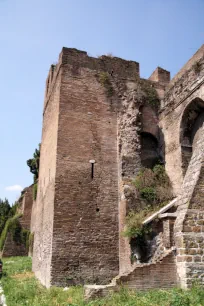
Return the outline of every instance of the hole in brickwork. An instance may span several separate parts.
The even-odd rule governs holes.
[[[143,167],[152,169],[158,163],[160,159],[158,147],[158,142],[156,138],[151,134],[150,133],[142,132],[140,136],[141,138],[141,162]]]
[[[94,176],[94,163],[92,163],[91,166],[91,177],[93,180]]]
[[[96,212],[99,212],[101,210],[98,208],[96,208]]]

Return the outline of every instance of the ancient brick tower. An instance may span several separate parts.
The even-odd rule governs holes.
[[[147,81],[139,78],[139,63],[108,56],[97,58],[89,57],[86,52],[73,49],[63,48],[56,66],[51,66],[47,80],[43,116],[43,125],[40,166],[37,200],[34,204],[32,210],[31,229],[34,234],[33,269],[36,275],[44,285],[65,285],[89,283],[106,284],[116,275],[132,270],[130,256],[131,252],[129,241],[121,235],[124,225],[125,216],[132,209],[141,209],[137,196],[132,189],[131,183],[142,167],[152,168],[158,161],[165,163],[166,170],[171,180],[176,198],[174,210],[176,210],[175,232],[167,235],[175,236],[175,244],[178,251],[176,255],[169,250],[163,264],[161,268],[145,266],[147,279],[149,270],[166,275],[169,266],[172,272],[168,279],[163,281],[164,287],[173,286],[179,281],[185,287],[193,278],[194,269],[204,272],[201,254],[197,254],[202,247],[203,239],[202,217],[203,175],[202,165],[203,157],[203,142],[201,129],[203,122],[204,97],[203,76],[203,55],[204,45],[170,83],[170,72],[158,67]],[[198,258],[188,258],[187,237],[198,240],[192,250]],[[158,275],[152,279],[151,287],[162,286],[162,276],[160,284],[154,282]],[[191,216],[193,212],[201,224],[193,224]],[[137,270],[136,277],[145,273]],[[196,175],[192,170],[196,164]],[[157,95],[157,100],[155,105],[155,91]],[[186,186],[191,186],[188,193]],[[149,282],[144,280],[144,286]],[[198,232],[194,232],[195,226]]]
[[[35,208],[36,224],[35,229],[34,270],[43,284],[49,286],[50,282],[56,284],[92,282],[100,282],[105,283],[119,273],[118,189],[117,124],[117,112],[114,99],[108,98],[103,86],[99,83],[97,72],[104,71],[111,73],[113,69],[122,78],[132,77],[138,73],[138,63],[129,62],[118,59],[114,61],[107,57],[100,59],[89,58],[86,53],[72,49],[63,48],[57,66],[51,67],[47,81],[44,108],[44,115],[41,154],[41,162],[37,202]]]

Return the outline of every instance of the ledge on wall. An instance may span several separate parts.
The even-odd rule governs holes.
[[[143,221],[143,225],[146,225],[153,221],[155,219],[160,217],[158,216],[160,216],[171,208],[176,204],[178,198],[173,199],[170,203],[169,203],[165,206],[163,207],[155,213],[153,214],[149,217]]]

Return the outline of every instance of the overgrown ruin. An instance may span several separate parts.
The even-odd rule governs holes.
[[[63,286],[86,284],[87,296],[105,295],[107,291],[116,290],[121,283],[135,289],[166,288],[177,286],[188,288],[195,280],[204,283],[204,122],[204,44],[171,81],[169,72],[159,67],[153,72],[149,79],[141,79],[139,73],[139,63],[109,56],[102,56],[98,58],[89,57],[86,52],[67,48],[63,48],[57,64],[51,66],[46,83],[45,97],[43,113],[43,123],[37,196],[36,201],[28,200],[32,205],[32,214],[26,211],[24,203],[24,222],[30,222],[30,229],[34,236],[33,253],[33,272],[46,288],[52,285]],[[130,213],[140,213],[147,209],[148,200],[151,205],[150,211],[142,221],[142,228],[148,225],[151,234],[145,233],[142,238],[141,246],[147,245],[146,256],[138,246],[138,236],[124,237],[127,217]],[[164,169],[169,181],[163,188],[150,185],[140,193],[133,183],[135,179],[145,169],[153,170]],[[167,198],[167,184],[170,191]]]

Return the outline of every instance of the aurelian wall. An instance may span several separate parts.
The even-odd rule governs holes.
[[[51,266],[52,244],[54,211],[55,185],[56,163],[57,140],[59,108],[60,86],[61,78],[58,65],[51,79],[50,78],[50,72],[48,78],[50,79],[49,86],[46,90],[44,108],[43,125],[40,158],[40,167],[38,183],[37,199],[34,203],[32,212],[31,229],[34,234],[33,263],[33,270],[37,276],[44,285],[49,286],[50,282],[50,270]]]
[[[126,77],[139,73],[137,63],[125,61],[115,58],[104,57],[97,59],[89,58],[86,53],[77,50],[64,48],[62,52],[62,79],[60,101],[58,136],[56,183],[56,189],[52,252],[52,284],[75,284],[87,282],[108,283],[119,271],[119,254],[118,201],[118,154],[117,131],[117,116],[120,102],[115,92],[110,96],[100,80],[102,70],[114,75]],[[95,161],[92,169],[91,159]]]

